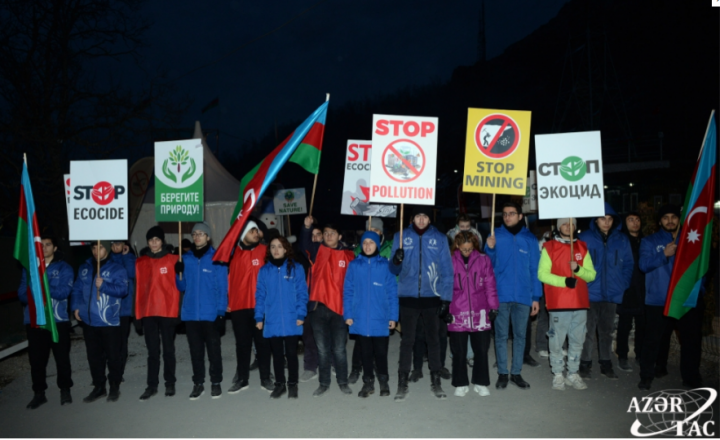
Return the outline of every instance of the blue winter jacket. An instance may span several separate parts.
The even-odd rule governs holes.
[[[100,268],[100,275],[103,280],[98,299],[95,281],[97,275],[93,276],[93,269],[98,264],[94,258],[90,258],[80,266],[71,296],[71,311],[79,310],[80,319],[86,324],[95,327],[118,326],[120,322],[121,299],[128,295],[128,278],[125,270],[122,265],[112,261],[108,258],[104,260]]]
[[[624,293],[630,285],[634,266],[634,260],[629,239],[622,231],[622,223],[612,228],[606,242],[597,226],[596,222],[592,221],[589,229],[579,234],[578,238],[586,243],[591,256],[594,267],[597,273],[595,280],[588,284],[590,302],[609,302],[617,304],[622,303]],[[606,215],[612,215],[617,218],[615,211],[606,207]]]
[[[447,237],[431,224],[422,236],[418,235],[412,226],[403,230],[403,239],[404,259],[400,265],[390,264],[390,270],[393,274],[398,276],[398,296],[418,298],[423,297],[438,297],[442,300],[450,302],[452,298],[453,278],[453,267]],[[395,234],[391,255],[394,255],[399,246],[400,236],[399,232]]]
[[[62,260],[54,259],[46,268],[46,275],[48,280],[52,305],[53,314],[56,322],[66,322],[69,320],[68,311],[68,304],[67,300],[71,293],[73,288],[73,279],[74,275],[72,267]],[[24,313],[24,324],[30,324],[27,291],[27,274],[24,268],[22,274],[21,283],[18,289],[18,298],[23,305]]]
[[[349,333],[371,337],[384,337],[389,336],[389,321],[397,322],[399,313],[399,302],[397,292],[397,282],[395,277],[389,270],[392,264],[385,258],[378,255],[371,258],[361,254],[350,263],[344,280],[343,299],[343,316],[345,320],[353,319],[353,323],[349,328]]]
[[[256,301],[255,310],[255,322],[264,322],[263,333],[264,338],[292,336],[301,336],[303,332],[303,325],[297,325],[297,320],[305,320],[307,314],[308,292],[305,280],[305,273],[301,264],[294,262],[293,268],[288,276],[288,264],[287,259],[280,268],[268,262],[259,270],[255,296]]]
[[[121,304],[120,315],[121,317],[133,315],[133,308],[135,293],[135,280],[136,276],[135,269],[135,263],[137,258],[133,253],[129,252],[126,254],[110,252],[110,257],[111,261],[121,264],[126,270],[128,278],[128,295],[124,297]]]
[[[215,252],[214,248],[210,247],[203,256],[199,259],[190,251],[183,254],[184,270],[181,281],[176,275],[176,284],[179,291],[184,292],[184,296],[181,311],[181,321],[215,321],[218,316],[224,316],[228,305],[228,269],[226,265],[214,262],[212,258]]]
[[[532,306],[532,301],[539,301],[543,294],[542,285],[537,276],[540,254],[538,240],[533,234],[524,227],[515,236],[502,225],[495,229],[496,246],[491,250],[486,243],[485,252],[491,260],[496,280],[498,299],[500,303],[517,303]]]
[[[640,254],[639,269],[645,273],[646,287],[645,304],[655,306],[664,306],[666,299],[675,258],[675,254],[669,258],[664,255],[665,246],[673,241],[672,234],[662,229],[661,230],[647,237],[643,238],[640,244]]]

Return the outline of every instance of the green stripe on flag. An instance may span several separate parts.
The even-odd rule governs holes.
[[[29,271],[29,254],[27,242],[28,230],[27,222],[21,217],[19,217],[14,250],[14,258],[18,260],[25,269]]]
[[[291,157],[289,161],[297,164],[310,173],[314,174],[318,174],[321,154],[320,150],[313,146],[305,143],[301,143],[295,152]]]

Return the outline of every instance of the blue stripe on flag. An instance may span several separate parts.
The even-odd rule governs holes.
[[[35,242],[35,234],[33,220],[35,216],[35,206],[28,172],[27,168],[27,164],[23,164],[22,182],[26,203],[27,212],[28,234],[28,240],[29,268],[28,268],[33,300],[35,301],[36,319],[37,326],[46,325],[46,321],[40,276],[38,268],[39,258],[36,253]]]

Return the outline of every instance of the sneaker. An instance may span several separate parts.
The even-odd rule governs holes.
[[[45,403],[47,403],[47,399],[44,392],[40,393],[36,393],[31,401],[26,407],[28,409],[37,409],[37,408]]]
[[[418,370],[413,370],[409,378],[410,381],[416,383],[414,382],[418,382],[423,376],[422,370]]]
[[[276,383],[274,388],[270,396],[271,399],[278,399],[287,392],[286,384],[284,383]]]
[[[565,379],[562,374],[555,374],[553,380],[552,385],[552,389],[561,391],[565,390]]]
[[[61,389],[61,406],[65,404],[71,404],[72,402],[72,398],[69,387],[64,389]]]
[[[587,386],[580,376],[576,373],[574,374],[569,374],[565,379],[565,384],[572,387],[577,390],[582,390],[587,388]]]
[[[618,368],[620,371],[627,372],[632,372],[633,370],[627,358],[622,358],[618,359]]]
[[[144,393],[140,396],[139,400],[142,401],[146,401],[150,399],[153,396],[157,394],[157,388],[153,387],[149,387],[145,389]]]
[[[525,356],[524,355],[523,364],[527,365],[531,367],[538,367],[541,365],[529,354]]]
[[[288,392],[288,398],[291,399],[297,399],[298,397],[298,387],[297,383],[293,384],[294,383],[289,383],[287,384]]]
[[[313,396],[314,397],[319,397],[323,395],[327,392],[329,388],[328,386],[321,385],[314,391]]]
[[[195,384],[191,393],[189,397],[190,400],[196,400],[200,398],[204,393],[204,386],[201,384]]]
[[[586,365],[581,364],[579,368],[579,376],[583,379],[591,379],[591,367]]]
[[[348,382],[351,384],[355,384],[359,380],[362,370],[360,370],[353,368],[349,376],[348,377]]]
[[[451,380],[452,378],[452,376],[450,372],[447,368],[443,367],[439,372],[441,379],[447,380]]]
[[[617,380],[618,378],[617,374],[616,374],[611,366],[605,368],[601,368],[601,374],[607,377],[608,379]]]
[[[309,381],[314,379],[318,376],[317,372],[310,370],[304,370],[303,374],[300,377],[300,382],[309,382]]]
[[[101,386],[103,387],[94,387],[94,388],[88,396],[83,399],[83,402],[88,403],[94,402],[96,400],[107,395],[107,392],[105,386]]]
[[[269,379],[265,379],[261,380],[261,388],[271,393],[274,390],[275,386],[274,381],[268,378]]]
[[[549,351],[547,350],[541,350],[539,351],[538,352],[538,356],[542,358],[549,358]]]
[[[168,384],[170,385],[166,385],[165,396],[167,397],[171,397],[175,395],[176,393],[175,385],[173,384]]]
[[[489,388],[486,386],[479,385],[475,385],[474,387],[474,391],[478,393],[481,397],[489,396],[490,394]]]
[[[459,386],[461,387],[456,387],[455,390],[454,395],[458,397],[464,397],[469,391],[469,387],[467,386]]]
[[[214,399],[219,399],[222,395],[221,386],[218,382],[218,384],[212,384],[211,389],[211,398]]]
[[[339,387],[342,393],[344,394],[348,394],[348,395],[353,393],[350,387],[346,384],[339,384]]]
[[[238,393],[243,390],[244,390],[250,387],[249,386],[248,380],[241,380],[236,382],[229,388],[228,393],[230,394],[234,394]]]

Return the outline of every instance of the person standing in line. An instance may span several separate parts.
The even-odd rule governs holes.
[[[471,221],[470,217],[466,214],[460,214],[457,218],[456,222],[456,226],[450,230],[446,233],[451,247],[454,245],[454,240],[457,234],[461,232],[469,232],[476,236],[479,244],[479,249],[483,249],[483,240],[481,235],[479,231],[472,227]]]
[[[121,356],[122,362],[122,373],[124,377],[125,367],[129,356],[128,347],[128,341],[131,329],[131,322],[134,308],[135,288],[135,263],[137,258],[125,241],[113,241],[111,247],[110,260],[119,264],[125,268],[128,278],[128,295],[122,299],[120,314],[120,326],[123,337],[122,342]],[[122,382],[125,382],[123,377]]]
[[[269,397],[277,399],[287,392],[290,399],[298,399],[299,362],[297,352],[299,338],[302,334],[304,322],[307,314],[308,293],[303,267],[294,261],[292,246],[283,236],[272,239],[265,257],[266,264],[259,271],[255,295],[256,299],[254,310],[256,327],[268,341],[272,351],[275,379],[274,389]],[[285,361],[287,361],[288,374],[286,386]]]
[[[578,373],[586,331],[587,311],[590,306],[589,300],[588,283],[593,281],[596,275],[591,256],[585,243],[571,236],[576,228],[576,219],[562,218],[557,220],[557,233],[553,240],[547,241],[544,245],[538,268],[538,279],[545,284],[545,295],[547,308],[549,312],[550,326],[548,333],[550,351],[549,355],[553,376],[552,389],[563,391],[566,385],[578,390],[587,389],[586,385]],[[562,348],[566,338],[568,339],[567,366],[564,358]],[[574,247],[571,255],[570,246],[572,242]],[[567,367],[567,377],[562,375]]]
[[[159,385],[160,359],[161,351],[163,357],[165,396],[170,397],[175,395],[176,374],[175,337],[175,330],[179,320],[180,293],[177,289],[175,267],[179,257],[171,253],[166,245],[164,231],[158,226],[153,226],[146,232],[147,247],[141,251],[141,256],[135,262],[136,286],[135,317],[142,322],[144,339],[148,351],[147,366],[147,387],[138,400],[145,401],[157,394]]]
[[[178,290],[185,292],[181,312],[181,319],[185,322],[187,338],[189,345],[193,370],[193,390],[189,396],[190,400],[198,400],[204,393],[205,369],[205,351],[207,351],[210,364],[211,396],[214,400],[222,396],[221,384],[223,371],[220,334],[225,325],[224,318],[228,304],[228,267],[212,260],[215,250],[211,245],[211,229],[205,222],[194,224],[192,231],[194,245],[191,250],[183,255],[183,261],[176,263],[176,273],[182,273],[182,279],[177,280]]]
[[[72,267],[57,255],[57,238],[46,235],[41,237],[41,241],[45,263],[45,268],[52,305],[52,310],[56,323],[58,335],[58,343],[52,342],[52,333],[48,330],[32,327],[29,314],[27,274],[24,268],[18,290],[18,297],[23,306],[24,322],[26,329],[28,345],[28,353],[31,369],[32,388],[35,396],[27,406],[28,409],[35,409],[47,402],[45,391],[48,387],[46,369],[51,351],[55,360],[57,372],[57,383],[61,393],[61,405],[73,403],[70,390],[73,385],[70,358],[70,331],[71,325],[68,315],[68,298],[72,292],[74,275]]]
[[[274,385],[270,377],[270,346],[262,331],[256,327],[255,314],[255,292],[258,275],[267,253],[267,246],[261,243],[260,231],[257,224],[253,220],[248,220],[235,249],[229,265],[229,297],[227,310],[230,314],[236,341],[237,373],[237,379],[228,391],[230,395],[249,388],[249,376],[251,361],[252,344],[253,340],[257,351],[256,358],[258,363],[262,388],[269,392],[273,391]]]
[[[497,292],[500,304],[498,315],[494,323],[498,378],[496,385],[496,389],[505,389],[509,381],[521,389],[529,389],[531,385],[522,378],[521,374],[525,353],[527,322],[530,316],[535,316],[539,310],[539,301],[542,296],[542,286],[537,276],[538,270],[538,262],[540,257],[538,239],[524,226],[522,210],[516,203],[506,202],[503,206],[503,224],[486,240],[485,251],[492,263],[497,283]],[[508,338],[511,325],[513,333],[513,348],[511,368],[508,372]]]
[[[123,336],[120,325],[120,314],[122,299],[128,295],[128,276],[123,266],[110,260],[109,255],[112,244],[108,241],[101,241],[99,247],[96,241],[92,246],[92,257],[80,266],[77,278],[71,296],[71,308],[77,321],[82,325],[88,360],[94,388],[82,401],[89,403],[107,395],[107,402],[118,401],[120,394],[119,390],[122,379],[122,360],[121,356]],[[109,381],[110,389],[108,395],[106,388],[106,381]],[[105,374],[107,365],[108,375]],[[98,273],[98,260],[100,268]]]
[[[303,372],[300,378],[300,382],[308,382],[318,377],[319,356],[317,346],[310,322],[307,318],[304,322],[302,339],[304,348],[303,357]],[[298,262],[302,262],[306,275],[306,283],[310,285],[312,263],[309,251],[302,252],[300,242],[296,242],[295,246],[297,246],[298,252],[296,253]],[[311,228],[311,243],[322,243],[323,239],[323,233],[321,228],[314,223]],[[314,307],[316,305],[309,303],[308,308]]]
[[[472,368],[472,381],[475,390],[481,397],[490,395],[488,388],[490,384],[488,354],[491,337],[491,323],[497,315],[499,306],[493,269],[489,257],[479,252],[480,245],[475,235],[469,232],[463,231],[455,235],[452,257],[454,271],[453,296],[449,311],[453,321],[448,325],[452,355],[452,384],[455,388],[455,396],[464,397],[469,391],[469,383],[466,363],[468,339],[472,345],[476,358]]]
[[[358,396],[364,398],[374,393],[374,368],[377,367],[377,375],[380,386],[380,396],[390,396],[388,364],[387,360],[390,330],[394,329],[398,320],[399,309],[396,278],[389,270],[389,260],[380,254],[381,246],[381,236],[374,231],[370,230],[365,232],[361,238],[362,253],[351,262],[344,283],[343,309],[345,322],[349,326],[351,334],[357,335],[356,343],[361,347],[363,370],[363,387]]]

